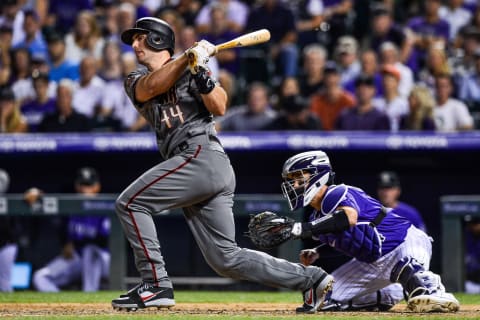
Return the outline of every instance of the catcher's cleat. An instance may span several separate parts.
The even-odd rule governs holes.
[[[461,306],[458,301],[451,293],[441,292],[443,291],[438,291],[431,294],[426,294],[420,295],[413,297],[408,300],[407,309],[416,312],[457,312]]]
[[[161,308],[169,308],[175,305],[173,290],[172,288],[160,287],[148,282],[144,282],[129,290],[126,294],[122,294],[119,298],[112,300],[112,307],[117,310],[135,311],[142,308],[154,307]]]
[[[333,284],[334,280],[333,276],[325,273],[325,276],[319,279],[312,287],[308,289],[303,292],[303,298],[304,302],[303,306],[297,308],[296,311],[298,313],[314,313],[323,306],[326,297],[332,289]]]

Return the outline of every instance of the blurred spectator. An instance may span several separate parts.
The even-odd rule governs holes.
[[[50,69],[49,74],[50,80],[54,81],[58,83],[61,80],[66,78],[75,81],[79,79],[79,63],[78,63],[66,58],[65,53],[66,51],[64,38],[60,33],[56,32],[52,32],[47,35],[48,50],[50,59]]]
[[[302,72],[300,76],[300,91],[304,97],[309,97],[313,94],[317,92],[323,87],[324,75],[324,70],[325,62],[327,57],[327,53],[326,49],[322,46],[317,44],[310,44],[304,48],[303,53],[303,65]]]
[[[453,53],[449,58],[449,62],[452,68],[453,73],[457,76],[461,77],[475,69],[475,52],[480,49],[480,28],[470,25],[466,27],[461,29],[458,34],[454,44]]]
[[[85,10],[93,10],[93,1],[89,0],[50,0],[48,7],[48,15],[46,23],[51,29],[55,29],[65,34],[71,30],[75,23],[79,13]]]
[[[467,107],[462,101],[452,98],[453,88],[452,78],[448,75],[437,75],[435,78],[436,105],[434,109],[434,116],[436,128],[439,131],[452,131],[469,130],[473,129],[473,119]]]
[[[465,240],[466,246],[465,255],[466,277],[465,288],[465,292],[469,294],[480,294],[480,219],[467,216],[466,218],[467,222],[466,225]]]
[[[322,0],[307,0],[303,1],[292,1],[290,4],[294,13],[296,22],[296,29],[298,33],[298,43],[301,48],[313,43],[326,43],[325,39],[327,28],[323,18],[324,5]]]
[[[372,11],[373,20],[372,25],[372,33],[370,37],[369,36],[371,49],[375,50],[377,54],[380,54],[380,47],[386,42],[391,42],[399,49],[398,60],[402,62],[408,61],[413,47],[413,41],[407,36],[407,32],[400,26],[394,23],[391,11],[386,4],[381,3],[373,6]]]
[[[72,99],[74,88],[74,81],[67,79],[63,79],[58,83],[57,90],[56,108],[55,112],[45,115],[38,127],[38,132],[81,132],[90,131],[90,125],[89,120],[86,116],[75,111],[72,105]]]
[[[227,108],[233,105],[237,104],[240,95],[238,93],[238,89],[236,80],[233,74],[224,69],[220,69],[219,72],[218,77],[218,81],[221,87],[226,91],[227,95]]]
[[[272,97],[275,103],[274,104],[275,109],[280,110],[284,99],[290,96],[294,95],[298,95],[301,93],[300,88],[299,82],[296,77],[287,77],[282,80],[278,89],[278,93],[277,96]]]
[[[105,42],[100,67],[98,72],[98,76],[107,82],[119,79],[122,77],[121,56],[121,51],[119,43],[115,41],[112,40]]]
[[[268,29],[271,34],[271,39],[268,44],[268,58],[276,62],[275,74],[281,77],[296,76],[298,72],[298,49],[296,45],[297,37],[294,17],[292,11],[279,0],[265,0],[260,6],[252,9],[248,17],[248,21],[246,27],[246,31],[252,31],[264,28]]]
[[[284,98],[281,102],[281,108],[279,113],[273,121],[264,128],[266,130],[321,130],[322,128],[321,123],[317,117],[309,111],[309,101],[298,95],[291,95]]]
[[[86,292],[94,292],[99,290],[102,278],[104,279],[109,275],[110,258],[110,254],[108,250],[108,238],[110,231],[110,221],[108,217],[100,216],[70,216],[68,220],[66,227],[65,243],[60,254],[51,261],[44,267],[34,272],[33,279],[34,286],[38,291],[45,292],[59,292],[62,288],[81,280],[82,290]],[[76,193],[89,197],[93,197],[99,193],[101,189],[101,184],[100,179],[96,170],[89,167],[80,168],[74,181]]]
[[[41,24],[40,19],[38,15],[35,11],[31,10],[25,10],[24,13],[24,23],[23,21],[24,38],[15,45],[15,48],[23,47],[28,49],[32,56],[38,54],[46,56],[47,54],[47,45],[45,40],[41,31]]]
[[[0,219],[0,292],[12,292],[13,288],[11,282],[11,276],[18,250],[18,246],[16,242],[18,235],[15,230],[13,218],[8,216],[2,216]],[[10,177],[7,171],[0,168],[0,195],[7,193],[10,183]]]
[[[4,25],[0,25],[0,86],[8,85],[7,84],[11,77],[11,66],[12,62],[10,53],[12,45],[12,39],[13,31],[12,27],[6,24],[2,24]]]
[[[427,57],[425,66],[417,75],[418,79],[417,83],[420,83],[428,87],[433,91],[435,84],[435,77],[438,75],[452,75],[451,69],[447,59],[447,56],[444,48],[439,44],[428,48],[427,53]]]
[[[214,44],[219,44],[233,39],[240,34],[230,29],[227,18],[227,12],[225,6],[220,3],[210,6],[211,9],[210,14],[210,21],[208,31],[203,33],[199,37],[208,41]],[[239,48],[234,48],[232,49],[219,51],[215,56],[220,68],[225,69],[230,73],[237,74],[239,70]]]
[[[374,79],[375,91],[376,96],[382,96],[383,92],[382,77],[379,71],[378,62],[378,58],[374,50],[366,50],[361,54],[360,59],[360,63],[361,67],[360,71],[360,75],[372,77]],[[355,83],[357,77],[356,77],[344,83],[343,87],[348,91],[354,95],[356,88]]]
[[[472,17],[472,13],[467,9],[463,7],[464,0],[447,0],[446,5],[441,6],[438,11],[439,17],[447,21],[450,27],[450,34],[449,38],[452,42],[454,40],[459,30],[464,26],[470,23]]]
[[[458,92],[458,98],[467,104],[471,108],[476,109],[480,109],[480,46],[474,54],[474,69],[464,75],[459,79]]]
[[[339,115],[344,109],[351,108],[355,105],[355,98],[348,92],[343,89],[340,85],[340,72],[334,61],[327,63],[327,64],[324,70],[324,88],[319,92],[315,94],[311,97],[310,109],[312,113],[316,114],[322,124],[323,129],[329,131],[335,129],[335,124]]]
[[[435,124],[433,115],[433,111],[435,106],[435,101],[429,89],[423,86],[415,86],[412,90],[408,98],[409,112],[400,118],[400,130],[435,130]]]
[[[411,55],[407,64],[414,72],[418,72],[423,66],[425,62],[426,51],[436,43],[441,42],[446,48],[450,34],[450,27],[447,21],[439,17],[439,9],[441,4],[441,0],[424,0],[425,9],[424,14],[421,16],[414,17],[408,21],[407,26],[412,33],[413,31],[415,48]]]
[[[111,117],[116,121],[120,122],[123,129],[130,131],[136,131],[145,130],[147,123],[145,119],[139,114],[126,94],[124,88],[124,83],[123,79],[132,71],[136,70],[137,66],[135,55],[132,53],[125,53],[120,57],[122,77],[108,82],[105,87],[102,99],[102,106],[106,111],[106,116]]]
[[[0,133],[20,133],[28,131],[28,126],[27,122],[25,118],[21,113],[13,91],[11,87],[5,86],[0,89]]]
[[[400,61],[398,48],[391,42],[384,42],[380,47],[380,58],[381,64],[388,64],[393,65],[397,68],[400,73],[400,81],[398,90],[400,95],[403,97],[408,97],[409,94],[414,85],[414,76],[412,70],[407,66]]]
[[[331,52],[334,45],[338,42],[339,38],[349,33],[353,22],[353,14],[352,9],[354,0],[322,0],[324,8],[322,15],[322,19],[327,24],[323,27],[328,30],[328,35],[327,46]]]
[[[373,105],[372,100],[375,95],[375,90],[374,79],[369,76],[359,76],[355,82],[356,90],[356,95],[357,105],[353,108],[347,109],[342,112],[338,118],[336,125],[336,130],[377,130],[390,131],[390,122],[388,116],[383,112],[379,110]]]
[[[24,18],[24,13],[22,9],[21,11],[19,0],[2,0],[1,5],[0,25],[8,25],[12,27],[12,33],[13,31],[12,40],[12,47],[18,44],[25,37],[23,28]]]
[[[339,38],[336,46],[334,52],[334,58],[337,62],[340,68],[341,72],[341,82],[342,86],[355,79],[361,72],[361,65],[358,59],[358,43],[354,37],[348,36],[344,36]]]
[[[416,227],[425,232],[426,232],[426,227],[422,217],[417,209],[399,200],[402,192],[400,180],[396,172],[390,171],[383,171],[378,175],[377,186],[377,194],[380,201],[384,206],[395,209],[395,213],[409,220]]]
[[[112,0],[102,0],[97,2],[95,9],[96,13],[96,17],[102,37],[107,41],[119,41],[119,27],[118,23],[119,7],[116,2]]]
[[[399,95],[398,88],[401,76],[399,70],[393,65],[384,65],[381,70],[382,72],[383,94],[381,97],[375,99],[374,106],[387,114],[390,120],[390,127],[392,132],[396,132],[399,130],[401,117],[405,115],[409,112],[408,102],[407,99]]]
[[[33,86],[35,91],[35,98],[31,100],[25,102],[21,105],[20,109],[23,115],[25,116],[30,132],[35,132],[39,124],[47,113],[53,113],[55,110],[55,99],[50,97],[48,93],[49,91],[49,78],[48,74],[35,71],[32,75]]]
[[[10,82],[15,95],[16,100],[21,103],[25,100],[30,99],[34,97],[34,93],[30,77],[31,73],[31,55],[27,48],[17,48],[12,51],[12,70]]]
[[[125,30],[130,28],[135,25],[137,19],[136,10],[132,4],[128,3],[123,3],[118,7],[117,22],[118,27],[117,30],[118,32],[117,37]],[[133,52],[132,47],[121,42],[121,46],[122,52]]]
[[[218,121],[217,128],[222,131],[241,131],[260,130],[272,122],[276,115],[276,111],[273,110],[268,99],[268,89],[264,84],[256,82],[250,85],[247,97],[247,104],[241,106],[233,107],[227,111],[226,115]]]
[[[97,74],[97,60],[92,56],[86,56],[81,60],[80,67],[80,78],[76,84],[73,94],[73,99],[72,104],[76,111],[85,115],[88,117],[93,117],[96,115],[105,115],[106,111],[101,107],[101,101],[105,91],[105,81],[100,78]]]
[[[172,10],[178,13],[182,18],[187,26],[195,26],[195,20],[199,12],[202,7],[201,1],[195,0],[179,0],[174,4],[166,5],[159,8],[159,11],[154,15],[157,16],[164,10]]]
[[[87,56],[94,56],[99,61],[101,60],[103,47],[105,42],[101,35],[101,31],[92,11],[81,11],[76,18],[75,23],[73,26],[73,30],[65,36],[65,42],[66,50],[65,54],[66,58],[74,62],[78,62]]]
[[[145,1],[143,0],[120,0],[120,3],[127,3],[132,4],[135,8],[137,19],[138,19],[152,15],[154,11],[150,11],[150,9],[146,6],[144,4]]]
[[[237,0],[211,0],[201,8],[195,20],[196,29],[198,33],[203,33],[212,32],[211,15],[211,8],[219,4],[225,8],[226,13],[226,17],[228,29],[234,32],[238,33],[244,29],[246,24],[249,12],[249,7],[241,1]]]

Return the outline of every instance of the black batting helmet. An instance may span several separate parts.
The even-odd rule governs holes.
[[[137,20],[134,27],[126,30],[121,34],[121,38],[123,42],[129,45],[133,44],[133,36],[138,33],[142,33],[147,34],[146,43],[153,49],[157,51],[164,50],[168,50],[172,56],[174,52],[175,40],[175,36],[173,31],[170,25],[166,22],[160,19],[152,17],[145,17]]]

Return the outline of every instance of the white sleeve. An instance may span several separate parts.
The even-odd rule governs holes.
[[[467,106],[462,102],[461,101],[457,101],[455,114],[456,112],[457,116],[457,126],[472,126],[473,124],[473,118],[470,113]]]
[[[307,13],[311,15],[312,16],[317,16],[322,14],[324,10],[323,1],[319,0],[309,0],[307,6]]]

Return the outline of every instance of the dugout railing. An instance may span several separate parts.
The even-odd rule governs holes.
[[[100,194],[94,197],[89,197],[73,194],[51,194],[43,196],[39,201],[31,206],[24,201],[22,194],[10,194],[0,196],[0,215],[31,216],[42,216],[46,219],[53,216],[64,215],[106,215],[111,217],[111,230],[109,240],[109,247],[111,255],[110,273],[108,283],[111,290],[125,290],[129,284],[138,280],[138,278],[128,276],[127,271],[128,247],[119,221],[115,215],[115,204],[116,194]],[[274,211],[282,215],[291,215],[288,205],[281,195],[236,195],[234,206],[234,213],[236,218],[242,218],[242,225],[236,228],[242,232],[246,231],[246,220],[252,214],[267,210]],[[209,276],[192,276],[185,274],[180,276],[172,277],[172,283],[183,285],[222,285],[231,284],[233,280]],[[294,261],[298,261],[298,254],[302,244],[298,241],[290,241],[280,246],[274,255]],[[179,209],[161,213],[155,216],[155,220],[168,217],[173,218],[183,219],[183,212]],[[186,263],[191,262],[183,253],[174,259],[181,259]],[[244,235],[237,233],[236,237],[244,239]],[[187,237],[187,235],[178,234],[178,237]],[[177,249],[182,252],[182,247]]]

